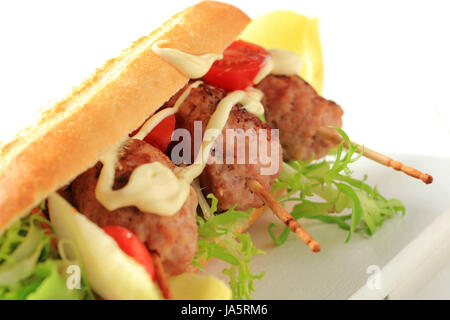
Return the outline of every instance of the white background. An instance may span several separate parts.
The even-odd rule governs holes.
[[[227,1],[238,5],[253,18],[274,9],[289,9],[321,18],[320,24],[325,64],[325,96],[338,102],[345,109],[344,128],[353,140],[385,153],[428,155],[436,158],[427,163],[435,169],[447,164],[445,157],[450,157],[450,103],[448,97],[450,66],[450,21],[447,1],[292,1],[273,0],[269,1]],[[62,97],[108,59],[115,56],[137,38],[148,33],[177,11],[196,1],[94,1],[76,0],[46,1],[0,1],[0,141],[8,139],[16,128],[30,122],[36,110],[48,106]],[[441,180],[430,189],[425,199],[419,185],[398,190],[398,179],[388,193],[406,200],[402,192],[418,195],[406,203],[409,209],[408,221],[420,222],[420,215],[425,216],[428,210],[438,213],[446,209],[440,203],[444,203],[446,184]],[[446,272],[436,278],[429,297],[445,297],[444,291],[436,295],[436,289],[439,284],[447,293],[450,270],[450,263]],[[440,172],[431,172],[437,177],[450,175],[444,170]],[[379,177],[390,177],[387,172],[380,169]],[[397,225],[393,224],[382,232],[387,232]],[[425,225],[418,223],[417,232]]]
[[[450,59],[448,1],[267,1],[232,1],[253,17],[274,9],[289,9],[320,18],[325,65],[325,96],[341,104],[345,111],[344,126],[353,140],[380,151],[450,156],[450,105],[447,95],[449,85]],[[151,31],[171,15],[195,1],[85,1],[81,0],[47,1],[19,1],[0,1],[0,93],[1,97],[0,140],[5,140],[18,125],[23,125],[32,119],[32,111],[58,100],[108,59],[116,55],[134,40]]]

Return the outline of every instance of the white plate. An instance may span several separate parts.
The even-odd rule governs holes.
[[[315,239],[320,242],[322,249],[320,253],[312,253],[295,235],[291,235],[286,243],[279,247],[274,244],[267,232],[268,225],[273,222],[280,224],[269,211],[250,229],[255,245],[260,249],[266,250],[267,254],[254,257],[251,266],[255,273],[266,271],[264,278],[255,282],[255,292],[252,296],[257,299],[347,299],[367,282],[370,275],[367,271],[368,267],[373,265],[381,268],[397,254],[437,217],[450,207],[450,198],[448,194],[450,178],[450,159],[408,155],[395,155],[395,159],[432,174],[436,181],[428,185],[366,159],[360,159],[354,166],[354,177],[362,177],[366,172],[369,176],[368,182],[372,185],[378,185],[380,193],[388,198],[396,198],[402,200],[406,208],[406,216],[399,215],[387,221],[373,237],[367,239],[355,233],[349,243],[344,243],[347,233],[336,226],[302,220],[302,224]],[[207,265],[206,270],[226,279],[221,273],[224,264],[216,260]]]

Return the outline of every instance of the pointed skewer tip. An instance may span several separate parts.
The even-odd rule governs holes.
[[[431,184],[433,181],[434,180],[432,176],[428,174],[422,174],[424,175],[420,175],[422,176],[420,177],[422,181],[426,184]]]

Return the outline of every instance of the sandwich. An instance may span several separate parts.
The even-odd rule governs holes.
[[[244,231],[270,207],[287,227],[277,236],[270,227],[269,234],[280,245],[293,231],[314,252],[320,251],[320,246],[296,220],[305,217],[336,224],[352,233],[360,231],[372,234],[388,217],[405,210],[400,201],[382,197],[377,190],[350,176],[347,165],[364,153],[364,149],[353,143],[341,129],[343,111],[339,105],[322,97],[310,84],[298,75],[306,58],[279,48],[265,48],[239,38],[251,19],[237,8],[220,2],[203,1],[178,13],[149,35],[138,40],[118,57],[109,61],[63,100],[42,113],[39,122],[26,129],[0,148],[0,299],[207,299],[250,298],[254,281],[263,275],[253,275],[248,266],[251,256],[261,253],[252,244],[250,235]],[[210,258],[220,258],[231,266],[223,272],[231,278],[228,285],[213,276],[196,274]],[[399,169],[430,183],[430,176],[398,164]],[[288,212],[279,202],[301,200],[292,212]],[[325,157],[333,147],[337,149],[334,160],[313,161]],[[329,216],[329,212],[342,212],[347,208],[353,209],[353,213],[342,216]],[[326,201],[317,203],[309,199],[310,195],[318,195]]]

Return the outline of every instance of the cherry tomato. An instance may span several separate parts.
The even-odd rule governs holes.
[[[121,250],[134,259],[139,263],[144,266],[153,281],[155,280],[155,269],[153,261],[151,256],[149,252],[145,246],[132,232],[125,228],[120,226],[107,226],[102,228],[106,233],[114,239],[119,246]]]
[[[169,144],[170,144],[172,135],[175,128],[175,115],[170,115],[162,120],[143,140],[159,149],[165,153],[167,149]],[[130,134],[131,137],[135,135],[139,130],[143,125]]]
[[[262,68],[270,55],[270,52],[259,46],[241,40],[237,40],[230,45],[223,53],[223,59],[216,61],[208,72],[203,78],[206,81],[211,84],[225,89],[230,91],[241,90],[253,85],[253,81],[255,77]]]

